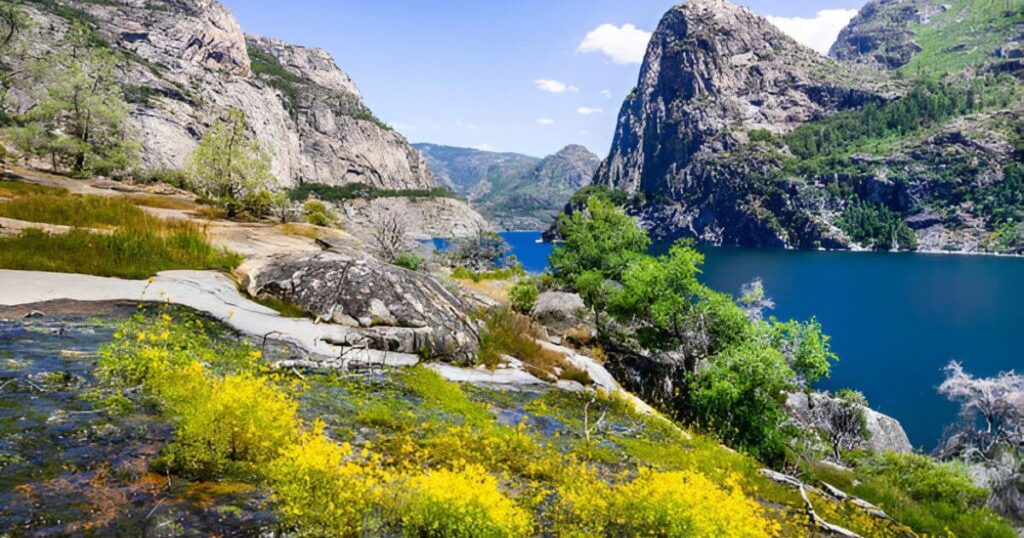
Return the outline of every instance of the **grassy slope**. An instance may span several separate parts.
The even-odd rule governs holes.
[[[923,50],[914,56],[911,61],[899,70],[906,75],[957,73],[969,67],[982,65],[993,60],[991,53],[1015,33],[1014,26],[1024,23],[1024,6],[1014,0],[943,0],[943,4],[951,6],[948,10],[935,16],[926,24],[913,25],[914,40]]]
[[[202,231],[187,222],[162,220],[145,212],[129,199],[71,195],[61,190],[5,181],[0,183],[0,193],[12,200],[0,202],[0,216],[25,221],[85,228],[110,230],[110,233],[98,233],[88,230],[77,229],[65,234],[48,234],[31,228],[16,236],[0,238],[0,267],[8,269],[79,273],[127,278],[145,278],[161,271],[175,269],[233,269],[241,260],[237,255],[215,248],[208,243]]]

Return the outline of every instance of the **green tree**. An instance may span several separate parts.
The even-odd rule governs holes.
[[[27,128],[34,124],[41,125],[46,134],[45,150],[50,156],[55,171],[65,167],[77,175],[92,173],[112,173],[130,168],[138,159],[138,145],[127,138],[128,106],[122,98],[122,91],[116,78],[117,57],[108,49],[91,45],[89,38],[89,30],[81,24],[74,24],[69,32],[66,48],[50,53],[34,63],[30,68],[32,82],[45,90],[38,103],[26,112],[19,120]]]
[[[266,191],[272,178],[270,157],[259,142],[248,133],[244,112],[230,108],[226,120],[219,120],[205,133],[188,163],[188,170],[199,191],[204,195],[217,201],[227,209],[229,219],[236,216],[247,209],[244,202],[247,196]]]
[[[622,287],[611,298],[610,310],[617,318],[648,323],[657,329],[658,335],[655,341],[660,343],[659,347],[674,347],[694,321],[694,300],[701,285],[697,280],[699,265],[703,263],[703,256],[684,242],[676,242],[665,255],[658,257],[642,256],[633,261],[622,273]]]
[[[744,450],[769,465],[778,466],[785,460],[785,446],[790,437],[783,427],[786,417],[782,406],[786,393],[794,384],[794,373],[787,365],[784,355],[763,341],[752,339],[742,345],[734,346],[710,358],[708,364],[694,380],[690,395],[692,418],[697,424],[718,434],[725,443]]]
[[[772,345],[784,354],[788,363],[800,378],[802,383],[814,383],[821,379],[829,376],[830,372],[831,361],[837,360],[836,354],[831,351],[830,337],[822,332],[822,326],[813,316],[810,321],[803,323],[793,320],[785,322],[772,321]]]
[[[559,217],[558,230],[564,242],[556,247],[548,260],[557,279],[567,285],[573,285],[580,274],[587,271],[598,271],[605,279],[620,280],[623,272],[630,263],[645,255],[650,241],[645,231],[639,228],[635,221],[612,203],[599,197],[589,197],[586,211],[577,211],[568,216],[563,214]]]

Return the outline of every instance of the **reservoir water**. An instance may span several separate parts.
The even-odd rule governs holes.
[[[770,313],[781,319],[807,319],[815,315],[832,338],[833,349],[841,358],[821,388],[835,390],[847,386],[864,392],[873,408],[900,419],[914,446],[930,450],[938,443],[945,427],[955,421],[958,407],[935,392],[943,377],[942,368],[951,360],[960,360],[973,375],[990,376],[1009,369],[1024,370],[1024,259],[1000,257],[902,253],[818,252],[724,248],[701,248],[706,257],[702,280],[715,289],[737,295],[742,284],[760,276],[777,307]],[[544,271],[552,246],[538,242],[540,232],[507,232],[502,234],[523,266],[530,272]]]

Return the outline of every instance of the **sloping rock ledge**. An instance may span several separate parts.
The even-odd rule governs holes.
[[[418,355],[372,349],[361,343],[365,335],[360,329],[331,323],[318,323],[310,319],[287,318],[243,296],[227,276],[217,271],[165,271],[149,280],[128,280],[77,274],[30,271],[0,270],[0,307],[22,307],[52,302],[110,303],[115,302],[150,303],[168,303],[187,307],[205,314],[250,337],[289,344],[303,354],[280,362],[275,366],[318,369],[347,369],[412,366],[422,362]],[[582,390],[581,386],[551,385],[516,367],[501,368],[491,371],[482,367],[463,367],[435,362],[427,365],[449,380],[512,390],[537,390],[554,387],[567,390]],[[567,348],[543,344],[564,354],[576,366],[588,372],[596,388],[621,395],[632,403],[640,413],[657,414],[641,400],[623,390],[610,374],[598,363]],[[344,345],[352,341],[361,342],[356,345]]]

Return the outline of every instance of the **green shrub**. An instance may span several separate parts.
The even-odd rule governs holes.
[[[451,277],[456,279],[469,280],[476,282],[487,280],[507,280],[514,277],[521,277],[526,275],[526,271],[518,264],[511,267],[486,271],[473,271],[465,267],[460,266],[453,269]]]
[[[478,465],[468,465],[458,470],[436,470],[409,477],[400,487],[395,509],[406,536],[467,538],[478,537],[498,538],[528,536],[532,534],[533,527],[532,518],[499,490],[497,480]]]
[[[899,454],[890,452],[879,455],[869,455],[857,461],[854,476],[858,483],[853,486],[853,493],[880,506],[896,519],[920,533],[936,536],[945,535],[948,531],[956,536],[1014,538],[1015,533],[1011,525],[984,507],[989,494],[985,489],[975,486],[964,465],[958,462],[940,463],[929,457],[917,454]]]
[[[532,280],[527,279],[517,282],[510,287],[508,291],[509,298],[512,308],[518,312],[526,314],[532,310],[540,293]]]
[[[425,261],[421,257],[411,252],[401,252],[396,257],[393,263],[398,266],[414,271],[418,271]]]
[[[714,432],[728,445],[741,448],[765,463],[777,466],[784,462],[786,441],[790,438],[782,427],[787,417],[781,406],[785,391],[794,386],[795,377],[781,352],[763,343],[753,341],[732,347],[708,359],[708,364],[695,380],[690,399],[692,415],[697,424]]]
[[[598,271],[607,279],[620,280],[623,272],[630,263],[646,254],[650,241],[646,233],[637,226],[634,220],[613,204],[600,197],[594,196],[587,198],[587,211],[576,211],[570,216],[560,215],[557,226],[564,243],[556,246],[548,260],[553,273],[563,284],[572,285],[580,274],[587,271]]]
[[[326,204],[318,200],[308,200],[303,205],[303,209],[306,214],[306,219],[307,223],[317,226],[328,227],[336,220],[336,215],[330,210]]]

